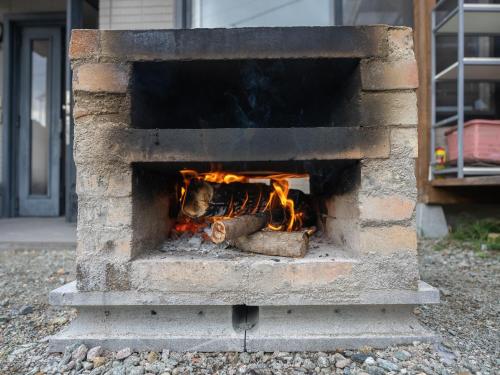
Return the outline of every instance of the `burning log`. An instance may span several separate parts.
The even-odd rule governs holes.
[[[259,231],[250,235],[241,237],[229,242],[233,245],[243,251],[275,256],[296,257],[304,257],[308,249],[309,237],[309,231],[305,230],[298,231],[291,232],[273,231]]]
[[[236,182],[228,184],[222,183],[222,184],[196,180],[191,180],[186,195],[184,204],[182,208],[183,213],[192,218],[209,217],[217,216],[228,217],[236,213],[243,214],[249,214],[263,212],[272,191],[270,186],[260,183],[246,183]]]
[[[212,226],[211,240],[215,243],[220,243],[227,240],[235,239],[239,237],[248,235],[258,231],[267,225],[269,215],[262,213],[261,214],[251,215],[245,215],[233,218],[226,219],[214,222]]]
[[[276,223],[276,219],[279,219],[278,226],[286,219],[285,208],[280,206],[279,201],[279,197],[275,194],[275,190],[272,186],[261,183],[244,183],[240,182],[228,183],[216,183],[192,179],[186,193],[182,209],[183,214],[191,218],[214,217],[237,217],[247,215],[252,215],[272,211],[268,218],[271,223]],[[315,216],[312,210],[309,197],[299,190],[289,189],[287,197],[293,201],[296,212],[303,212],[301,219],[306,224],[312,225]],[[280,214],[276,215],[277,206],[282,208]],[[275,199],[277,204],[274,205],[268,201]]]

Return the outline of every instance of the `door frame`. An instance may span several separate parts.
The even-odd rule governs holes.
[[[66,17],[65,13],[39,13],[5,14],[3,18],[4,31],[3,52],[3,88],[2,93],[3,123],[2,146],[2,211],[0,216],[9,217],[18,216],[17,200],[18,196],[18,169],[19,133],[18,123],[19,119],[19,111],[18,107],[20,90],[18,76],[20,66],[19,62],[20,52],[20,29],[25,26],[42,27],[46,26],[65,27]],[[61,179],[61,193],[64,194],[64,179]],[[60,173],[65,173],[63,168]]]
[[[40,27],[24,26],[22,32],[21,58],[19,64],[21,68],[20,81],[20,93],[19,112],[21,121],[20,126],[18,180],[19,216],[60,216],[62,199],[61,195],[62,165],[62,139],[63,131],[62,124],[63,118],[61,105],[62,101],[62,94],[63,66],[62,62],[63,52],[62,48],[63,38],[63,31],[61,27],[47,26]],[[45,118],[48,137],[47,172],[47,191],[45,195],[32,194],[30,188],[33,169],[33,156],[34,132],[32,116],[33,85],[32,74],[34,70],[33,51],[33,41],[43,39],[49,47],[47,51],[47,66],[45,78],[45,86],[47,97],[45,104],[46,112]]]

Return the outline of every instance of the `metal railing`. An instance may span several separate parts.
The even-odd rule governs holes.
[[[500,81],[500,58],[488,57],[464,57],[464,40],[466,34],[489,35],[487,25],[474,23],[480,23],[481,17],[470,18],[466,24],[466,17],[470,14],[479,14],[489,17],[489,21],[498,17],[498,22],[492,26],[491,35],[498,35],[500,31],[500,4],[467,4],[462,0],[457,0],[456,5],[436,24],[436,13],[447,0],[440,0],[432,11],[431,25],[432,29],[431,44],[431,126],[429,180],[433,180],[436,175],[454,175],[460,179],[466,176],[491,175],[500,174],[500,166],[487,166],[473,167],[464,165],[464,83],[466,79],[482,81]],[[435,155],[436,143],[436,132],[438,128],[457,126],[457,163],[455,167],[436,169],[436,159]],[[436,87],[437,83],[446,80],[456,80],[457,86],[457,112],[453,115],[438,121],[436,113]],[[436,37],[440,34],[450,34],[455,25],[457,38],[457,61],[440,71],[436,73]],[[498,75],[484,79],[485,74],[475,75],[483,69],[491,68],[493,66],[499,66]],[[468,66],[475,66],[475,70],[465,71]],[[447,26],[449,30],[443,31]]]

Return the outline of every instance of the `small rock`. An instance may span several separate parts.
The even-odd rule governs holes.
[[[378,365],[384,369],[388,371],[397,371],[399,370],[399,366],[387,360],[386,360],[379,358],[377,360]]]
[[[343,369],[348,366],[351,362],[351,360],[349,359],[345,359],[341,360],[337,360],[335,364],[336,367],[340,369]]]
[[[365,360],[370,356],[364,353],[356,353],[352,355],[351,358],[354,362],[361,363],[361,364],[365,362]]]
[[[133,366],[135,367],[131,367],[127,368],[126,375],[144,375],[144,367],[142,366]]]
[[[74,360],[71,360],[65,367],[66,371],[71,370],[75,367],[76,363]]]
[[[244,364],[249,364],[251,358],[249,353],[245,352],[243,352],[239,354],[239,360]]]
[[[318,358],[317,363],[320,368],[326,368],[330,366],[330,362],[328,358],[325,356],[321,356],[319,357]]]
[[[411,358],[411,354],[408,352],[404,350],[400,351],[398,351],[394,353],[394,357],[399,360],[401,361],[405,361]]]
[[[165,369],[165,365],[159,361],[157,361],[153,363],[149,363],[145,365],[145,370],[147,373],[154,374],[158,374],[164,371]]]
[[[59,366],[68,364],[70,362],[71,358],[71,352],[65,352],[62,357],[59,363]]]
[[[79,361],[83,361],[86,357],[88,349],[84,344],[80,344],[73,352],[72,355],[72,359],[76,361],[81,360]]]
[[[372,366],[376,364],[376,362],[373,357],[369,356],[365,359],[364,364],[368,366]]]
[[[303,367],[309,370],[314,370],[316,366],[315,365],[309,358],[307,358],[304,360]]]
[[[447,297],[452,295],[452,294],[449,290],[444,288],[440,288],[440,290],[444,297],[445,296]]]
[[[23,305],[19,310],[19,315],[27,315],[32,313],[33,311],[33,307],[30,305]]]
[[[110,371],[110,375],[125,375],[127,374],[127,370],[124,365],[119,365],[121,366],[113,367]]]
[[[139,365],[140,361],[140,359],[139,357],[135,355],[131,355],[124,360],[124,364],[127,366],[135,366]]]
[[[344,360],[345,358],[342,354],[338,353],[335,353],[333,356],[336,362],[337,361]]]
[[[441,345],[449,349],[453,350],[455,347],[455,346],[452,341],[447,340],[443,340],[441,343]]]
[[[2,307],[6,307],[8,306],[10,301],[8,300],[10,299],[4,299],[0,304]]]
[[[75,369],[77,372],[81,370],[83,366],[82,363],[82,361],[77,361],[76,364]]]
[[[88,361],[92,361],[95,357],[99,357],[103,353],[103,349],[101,346],[97,346],[88,350],[87,355],[87,357],[86,357]]]
[[[162,352],[161,356],[161,360],[164,361],[165,361],[169,358],[170,354],[170,351],[165,349]]]
[[[178,361],[174,358],[169,358],[165,363],[166,367],[170,369],[171,369],[175,368],[178,364]]]
[[[107,361],[106,357],[100,356],[96,357],[94,357],[92,361],[95,368],[97,368],[104,365]]]
[[[367,369],[366,369],[369,375],[385,375],[385,370],[377,366],[368,366]]]
[[[98,367],[100,368],[95,368],[91,371],[89,375],[101,375],[103,370],[103,367]]]
[[[6,323],[10,321],[10,317],[9,317],[5,315],[0,315],[0,324],[2,323]]]
[[[158,360],[159,358],[159,356],[157,352],[152,351],[147,354],[146,360],[151,363],[152,363]]]
[[[122,360],[128,357],[132,354],[132,352],[131,348],[127,347],[120,350],[115,354],[115,358],[119,360]]]
[[[82,362],[83,369],[88,371],[93,369],[94,368],[94,364],[91,362],[86,361]]]

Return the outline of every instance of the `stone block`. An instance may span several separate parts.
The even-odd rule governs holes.
[[[416,189],[415,164],[415,160],[410,158],[392,158],[390,159],[378,160],[372,159],[366,160],[362,160],[361,165],[361,174],[360,193],[364,195],[379,196],[390,196],[394,194],[407,197],[416,201],[417,190]]]
[[[69,56],[71,60],[79,59],[87,57],[94,55],[98,53],[99,39],[99,30],[72,30],[71,37],[69,49]]]
[[[95,259],[92,263],[84,261],[77,259],[76,270],[76,274],[77,290],[82,292],[95,291],[106,291],[105,284],[106,264],[99,259]]]
[[[346,262],[311,262],[303,261],[296,264],[290,264],[286,266],[278,267],[269,262],[255,263],[250,270],[252,276],[251,287],[256,291],[273,294],[273,291],[279,290],[284,293],[288,290],[293,293],[301,290],[304,292],[326,288],[335,288],[335,284],[339,282],[342,278],[347,278],[351,279],[351,275],[353,267],[352,263]]]
[[[130,262],[120,263],[115,262],[106,264],[105,286],[106,290],[121,291],[130,290],[130,277],[129,273],[130,269]]]
[[[415,59],[393,60],[370,59],[361,61],[362,89],[370,91],[396,90],[407,89],[416,89],[418,86],[418,71]]]
[[[125,31],[105,30],[100,31],[101,58],[109,60],[118,59],[131,61],[180,60],[193,60],[198,59],[209,60],[270,58],[358,58],[380,56],[385,52],[386,43],[382,43],[387,37],[388,27],[383,25],[333,28],[296,27],[292,28],[277,27],[269,28],[260,28],[204,29],[203,31],[182,29],[174,30],[129,30]]]
[[[188,262],[186,260],[170,257],[160,262],[158,259],[140,259],[133,262],[131,273],[131,281],[134,290],[142,291],[171,292],[177,292],[186,291],[202,293],[203,292],[222,293],[228,290],[246,290],[245,275],[246,264],[239,262],[194,259]]]
[[[107,165],[118,165],[123,163],[126,156],[122,151],[123,147],[117,140],[118,133],[113,128],[113,124],[103,123],[99,124],[99,121],[93,121],[95,127],[83,126],[79,123],[75,124],[74,133],[74,159],[76,164],[92,164],[96,165],[101,164],[103,169]]]
[[[105,292],[97,291],[82,293],[76,288],[76,281],[72,281],[50,292],[49,303],[58,306],[100,306],[105,298],[108,307],[115,306],[134,306],[149,307],[167,305],[204,305],[209,304],[218,305],[231,304],[230,300],[225,300],[221,294],[195,295],[187,293],[178,294],[170,292],[160,293],[131,290],[124,293],[117,291],[109,291]],[[337,306],[358,304],[363,305],[391,305],[432,304],[439,303],[439,290],[422,281],[418,281],[417,288],[374,289],[361,291],[357,298],[337,299],[331,302]],[[280,299],[280,301],[268,301],[260,305],[280,305],[292,303]],[[303,305],[309,305],[310,301],[303,301]]]
[[[132,222],[132,198],[127,196],[123,197],[100,197],[88,196],[81,194],[78,201],[79,207],[79,214],[78,216],[79,224],[105,228],[112,227],[130,226]]]
[[[255,328],[246,331],[246,350],[270,352],[275,351],[332,351],[350,349],[358,349],[363,346],[369,346],[375,348],[404,343],[409,344],[413,341],[433,342],[437,340],[436,336],[422,326],[412,312],[412,306],[392,306],[347,306],[343,307],[335,306],[267,306],[259,308],[259,321]],[[331,369],[324,373],[335,373]]]
[[[360,196],[360,219],[370,221],[401,221],[410,219],[413,215],[415,207],[415,201],[407,197],[396,194],[382,197],[376,196]]]
[[[417,96],[415,91],[411,90],[405,91],[373,92],[364,92],[361,97],[361,125],[366,126],[383,126],[396,125],[415,126],[418,122]]]
[[[399,252],[402,253],[407,252],[409,256],[414,257],[417,249],[417,241],[416,232],[413,227],[394,225],[395,226],[381,227],[365,227],[360,230],[360,250],[364,253],[372,252],[386,255]]]
[[[130,70],[129,66],[125,64],[101,63],[90,63],[75,67],[73,79],[73,87],[74,91],[98,92],[117,93],[125,93],[128,87]]]
[[[418,158],[418,131],[416,127],[410,128],[393,128],[391,131],[391,158]]]
[[[106,117],[109,122],[113,122],[130,124],[130,116],[129,114],[131,105],[129,96],[122,93],[92,93],[81,91],[75,92],[74,99],[73,116],[76,121],[83,117],[87,116],[91,116],[95,118],[95,116]],[[92,118],[88,123],[89,125],[93,124]],[[114,117],[115,121],[109,121],[113,119]],[[116,116],[108,116],[110,115],[118,115]],[[77,122],[84,123],[82,121]]]
[[[407,27],[390,27],[388,33],[388,38],[389,56],[392,58],[414,58],[414,53],[413,32],[411,28]]]
[[[102,168],[93,168],[92,165],[83,165],[77,169],[77,179],[76,190],[77,194],[88,197],[92,196],[99,197],[130,197],[132,194],[132,172],[130,166],[126,165],[121,167],[117,166],[111,170]]]
[[[103,228],[99,226],[85,225],[78,223],[77,236],[78,241],[77,250],[77,254],[91,265],[95,264],[106,258],[113,259],[117,261],[126,261],[132,259],[132,230],[129,226]]]

